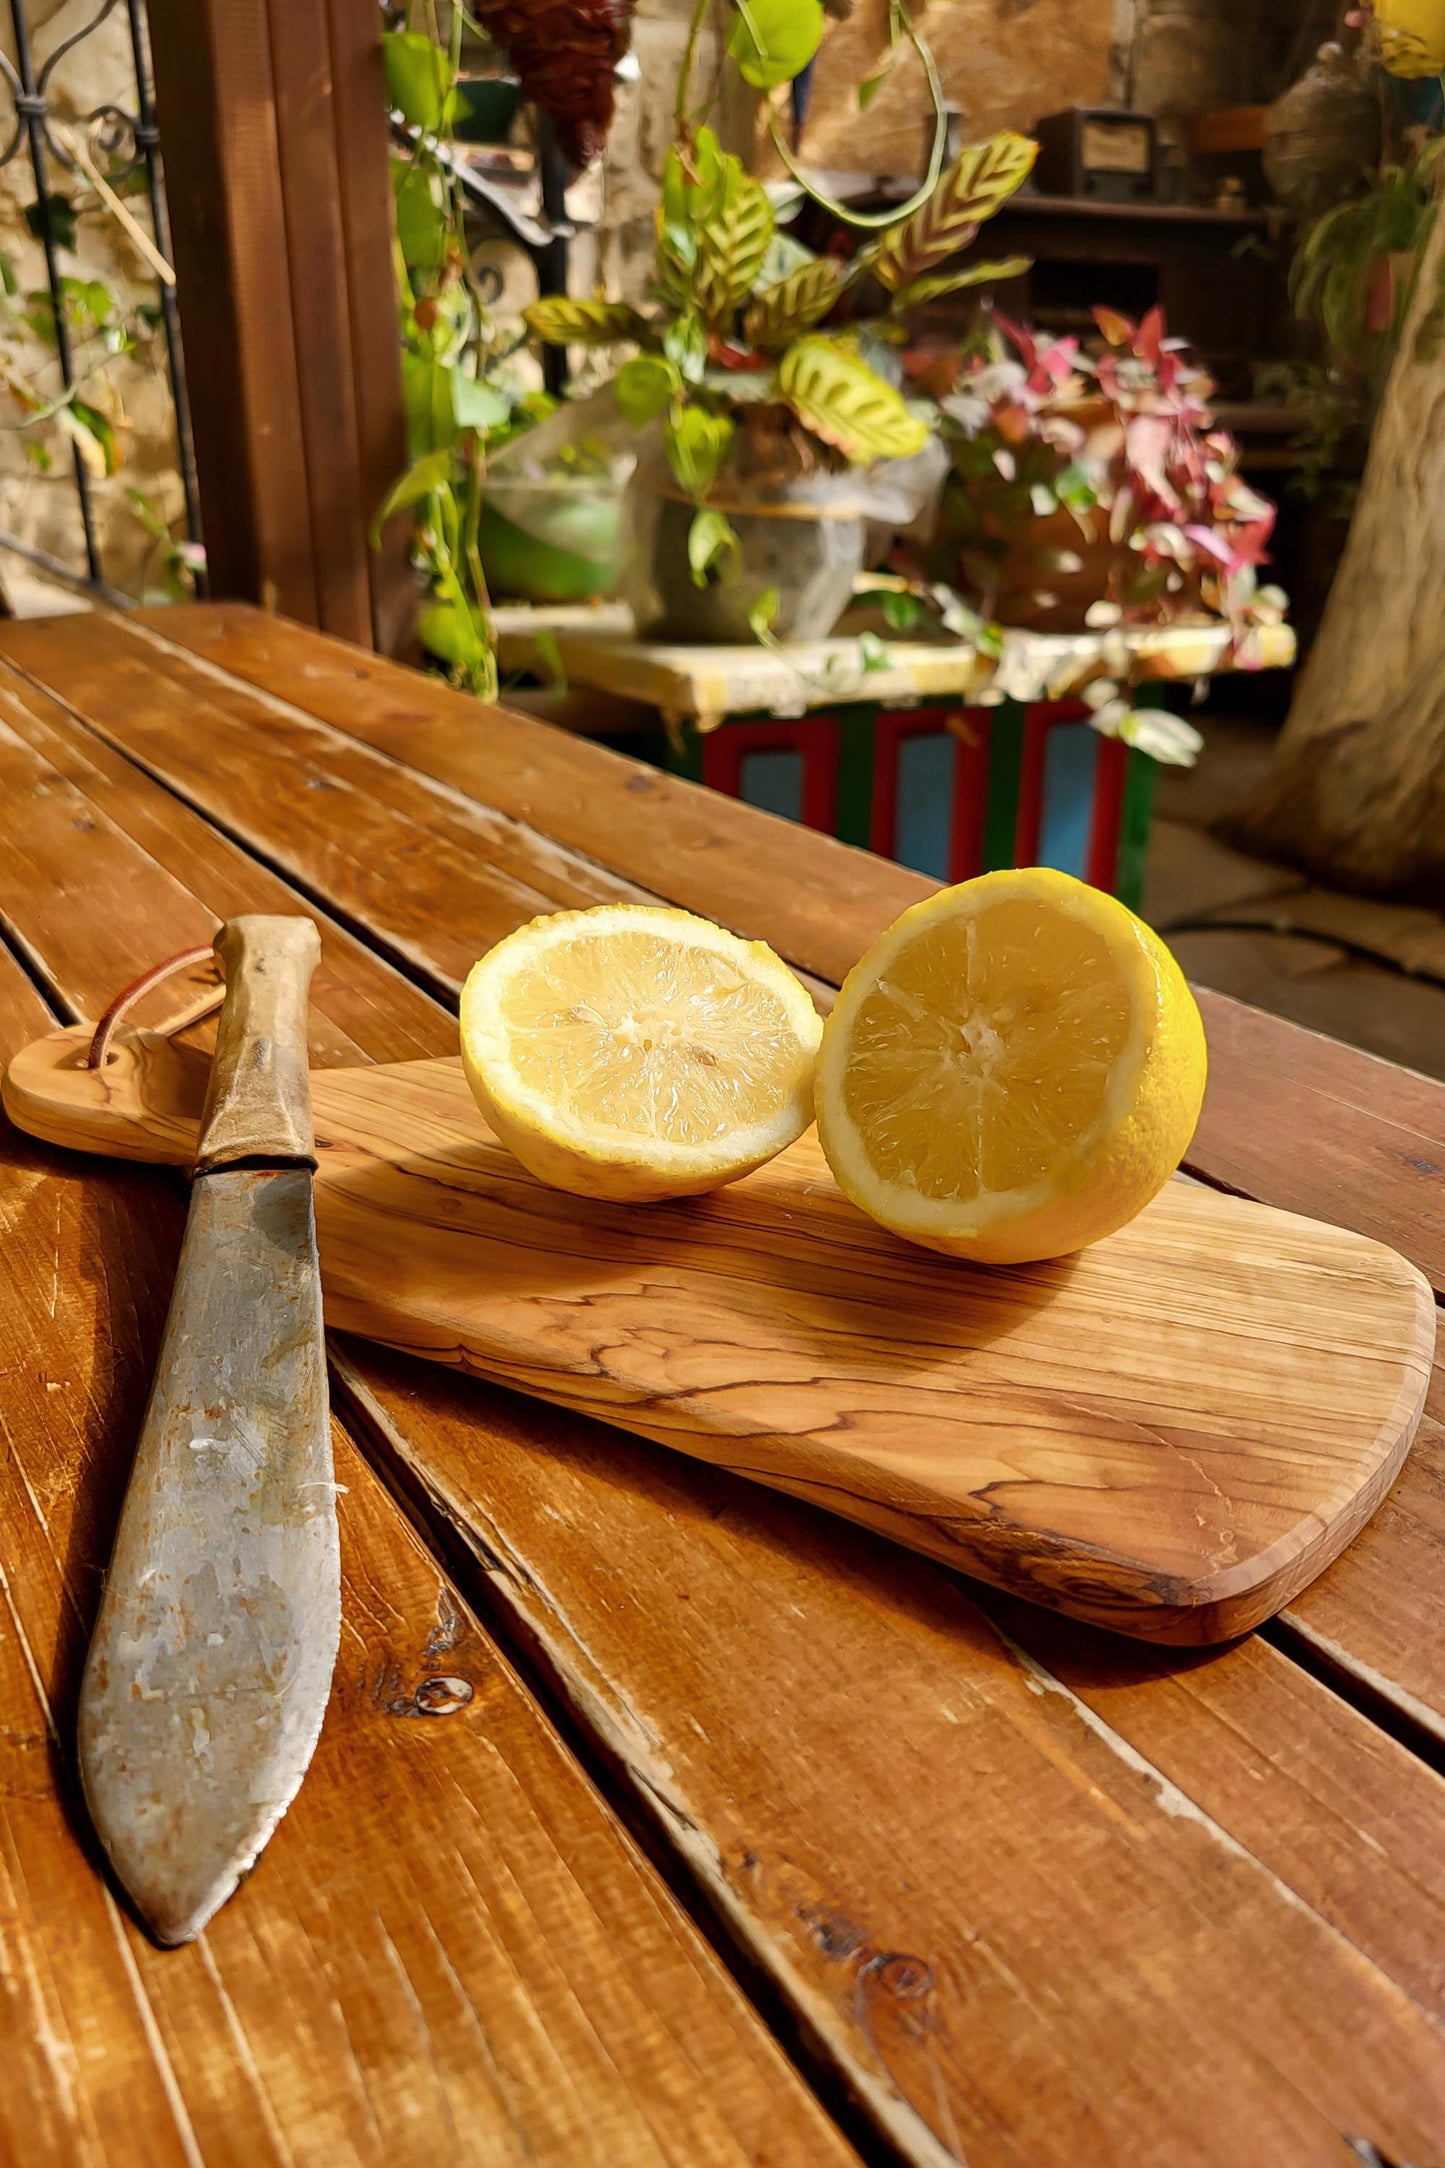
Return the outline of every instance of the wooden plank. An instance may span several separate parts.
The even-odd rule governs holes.
[[[1445,1288],[1445,1085],[1206,990],[1196,988],[1210,1045],[1210,1082],[1201,1121],[1185,1163],[1191,1171],[1222,1187],[1372,1234],[1400,1250],[1426,1274],[1439,1296]]]
[[[1422,1626],[1439,1608],[1445,1545],[1445,1371],[1437,1364],[1424,1418],[1403,1477],[1352,1546],[1319,1581],[1295,1599],[1276,1626],[1286,1645],[1311,1653],[1334,1675],[1349,1681],[1369,1706],[1388,1707],[1445,1747],[1445,1646],[1440,1635]]]
[[[1022,702],[1064,698],[1117,669],[1111,657],[1121,636],[1140,680],[1188,680],[1216,673],[1228,659],[1232,639],[1227,626],[1126,628],[1121,635],[1008,633],[999,663],[958,643],[912,643],[884,638],[881,659],[866,665],[856,635],[791,644],[787,651],[748,645],[706,646],[644,641],[595,625],[548,627],[512,620],[498,638],[502,668],[539,668],[543,662],[537,646],[538,631],[549,630],[568,680],[585,688],[646,701],[671,720],[693,719],[706,732],[730,717],[764,712],[795,714],[862,700],[888,705],[970,699],[990,687]],[[1289,667],[1295,659],[1294,634],[1277,625],[1261,633],[1259,667]]]
[[[1435,1305],[1421,1276],[1381,1246],[1188,1183],[1170,1183],[1130,1225],[1076,1257],[1023,1272],[969,1273],[870,1224],[839,1194],[812,1133],[721,1193],[647,1211],[573,1198],[536,1180],[487,1132],[457,1059],[318,1073],[312,1091],[318,1153],[316,1209],[327,1316],[333,1326],[473,1370],[839,1512],[943,1562],[1072,1615],[1163,1643],[1223,1642],[1271,1617],[1348,1543],[1393,1480],[1419,1419],[1435,1345]],[[28,1047],[5,1072],[5,1110],[32,1134],[78,1150],[192,1164],[199,1136],[203,1078],[161,1038],[118,1046],[103,1073],[84,1068],[85,1028]]]
[[[117,642],[144,632],[200,657],[276,702],[295,705],[425,775],[534,828],[612,873],[772,944],[793,964],[836,985],[878,930],[936,885],[924,877],[560,731],[548,731],[503,707],[489,708],[439,682],[243,609],[196,605],[111,622]],[[0,652],[54,686],[70,675],[66,645],[13,624],[0,626]]]
[[[192,2168],[185,2118],[177,2113],[147,2000],[137,1991],[120,1911],[77,1833],[81,1812],[72,1774],[54,1732],[44,1679],[16,1606],[16,1562],[8,1538],[0,1551],[0,1940],[7,1957],[0,1969],[0,2036],[6,2043],[5,2085],[0,2088],[0,2154],[7,2158],[75,2163],[75,2168],[99,2168],[123,2158],[115,2133],[128,2127],[145,2131],[148,2162]],[[15,959],[0,949],[0,1047],[9,1052],[54,1021]],[[8,1224],[19,1182],[29,1175],[38,1189],[47,1156],[22,1143],[0,1119],[0,1223]],[[0,1359],[0,1430],[11,1462],[16,1421],[29,1394],[15,1383],[13,1349]],[[7,1248],[7,1307],[23,1297],[23,1281]]]
[[[642,891],[508,817],[481,806],[295,710],[284,714],[262,698],[225,687],[186,659],[122,630],[122,619],[86,618],[61,652],[40,644],[46,686],[108,741],[310,890],[325,894],[338,913],[372,927],[393,953],[440,991],[456,992],[478,953],[541,911],[643,897]]]
[[[168,200],[211,591],[248,598],[314,623],[318,609],[309,520],[304,516],[306,457],[267,20],[263,10],[211,0],[154,0],[148,12],[159,122],[165,146]]]
[[[362,499],[360,441],[348,290],[349,251],[337,247],[337,213],[342,191],[328,16],[324,7],[297,7],[292,0],[267,0],[280,189],[284,219],[302,428],[306,452],[305,483],[319,622],[327,630],[369,646],[371,639],[371,606],[366,537],[372,510]],[[369,235],[371,248],[381,256],[389,229],[385,224]],[[397,414],[400,410],[399,366],[391,369]],[[387,324],[396,345],[394,309]],[[379,44],[380,20],[374,19],[374,34]]]
[[[407,460],[396,295],[390,245],[392,219],[386,89],[378,13],[367,0],[327,0],[333,118],[336,135],[336,181],[350,325],[350,347],[358,442],[357,478],[366,528]],[[368,551],[372,644],[388,655],[407,652],[412,646],[418,596],[410,559],[411,520],[405,513],[389,522],[378,549]]]
[[[23,900],[35,937],[45,949],[47,979],[72,1014],[95,1013],[148,965],[210,937],[221,920],[240,911],[310,912],[322,922],[325,951],[312,1018],[312,1058],[321,1065],[367,1058],[366,1049],[389,1044],[397,1058],[452,1050],[455,1032],[420,993],[308,902],[72,721],[61,707],[8,670],[0,670],[0,922],[14,900]],[[78,913],[72,880],[83,847],[91,909]],[[159,1023],[169,996],[161,990],[136,1012],[138,1020]]]
[[[1341,2132],[1390,2150],[1377,2101],[1359,2092],[1375,2049],[1368,1965],[1432,2018],[1420,2048],[1434,2085],[1445,1987],[1436,1867],[1445,1803],[1442,1781],[1260,1641],[1180,1663],[1020,1608],[1005,1611],[1006,1641],[958,1582],[856,1530],[825,1529],[802,1509],[653,1456],[643,1447],[353,1343],[340,1369],[349,1399],[474,1559],[477,1586],[537,1651],[687,1857],[723,1917],[811,2023],[906,2158],[1024,2163],[1348,2159]],[[1324,2070],[1305,2038],[1334,2023],[1340,2091],[1325,2108]],[[1310,1996],[1291,1996],[1288,1978],[1310,1978]]]
[[[113,2168],[204,2160],[212,2168],[336,2168],[351,2162],[603,2163],[741,2168],[764,2159],[806,2168],[853,2159],[694,1930],[592,1790],[455,1589],[422,1549],[344,1433],[336,1437],[344,1570],[342,1657],[322,1742],[306,1783],[251,1880],[194,1946],[161,1954],[122,1918],[97,1868],[68,1769],[80,1665],[174,1271],[183,1201],[164,1176],[95,1172],[32,1149],[10,1134],[0,1150],[0,1237],[7,1263],[7,1301],[0,1309],[0,1525],[4,1567],[0,1635],[0,1913],[6,1936],[0,2007],[9,2062],[0,2098],[0,2156]],[[28,1031],[35,1003],[0,956],[0,1015]]]
[[[1242,1742],[1226,1761],[1218,1724],[1154,1731],[1155,1760],[1130,1740],[1127,1708],[1106,1722],[1081,1691],[1013,1654],[955,1582],[886,1545],[622,1438],[358,1348],[350,1388],[403,1470],[476,1530],[475,1592],[548,1662],[569,1704],[633,1780],[639,1799],[829,2057],[911,2159],[1027,2164],[1155,2158],[1212,2168],[1222,2159],[1356,2163],[1356,2137],[1400,2158],[1430,2158],[1445,2137],[1438,2004],[1420,1999],[1428,1952],[1418,1904],[1438,1881],[1441,1781],[1273,1651],[1254,1644],[1246,1677],[1230,1652],[1208,1659],[1211,1680],[1233,1665],[1242,1685],[1221,1703]],[[1349,1808],[1359,1871],[1347,1890],[1333,1887],[1329,1865]],[[1299,1739],[1299,1766],[1281,1764],[1281,1742]]]

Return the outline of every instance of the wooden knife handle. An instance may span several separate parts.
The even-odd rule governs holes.
[[[213,944],[225,974],[226,991],[202,1122],[195,1172],[199,1175],[250,1157],[314,1160],[307,1038],[309,986],[320,955],[320,934],[310,918],[246,915],[227,921]]]

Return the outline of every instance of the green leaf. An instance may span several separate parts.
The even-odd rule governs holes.
[[[27,229],[36,240],[43,241],[47,222],[54,245],[65,252],[73,252],[76,244],[77,207],[70,199],[60,193],[51,193],[25,207],[23,215]]]
[[[1097,488],[1087,469],[1081,463],[1073,463],[1054,479],[1052,487],[1060,502],[1072,511],[1089,510],[1099,502]]]
[[[618,408],[624,419],[636,427],[643,427],[664,410],[681,386],[681,380],[674,366],[662,357],[642,354],[626,362],[616,374],[614,386]]]
[[[459,428],[490,431],[501,427],[510,421],[512,414],[511,402],[491,386],[467,375],[458,366],[449,370],[454,418]]]
[[[1005,130],[980,145],[966,147],[922,206],[881,238],[870,260],[871,269],[885,287],[895,293],[915,282],[921,274],[967,245],[974,237],[977,227],[1017,190],[1034,165],[1038,146],[1029,139]]]
[[[553,345],[576,344],[591,347],[609,345],[625,340],[638,341],[646,335],[647,325],[638,312],[626,304],[598,298],[576,299],[555,295],[532,304],[522,313],[530,330],[545,343]]]
[[[88,317],[93,325],[98,328],[106,324],[116,310],[115,298],[102,280],[74,281],[62,281],[62,290],[73,303],[75,312],[79,317]]]
[[[566,692],[568,684],[566,672],[556,635],[551,629],[544,627],[532,634],[532,645],[535,659],[545,669],[552,689],[558,692]]]
[[[430,175],[419,165],[397,160],[394,171],[396,233],[403,260],[409,272],[439,270],[447,259],[449,240],[448,220],[433,198]]]
[[[816,253],[785,231],[775,231],[764,257],[754,288],[754,294],[761,294],[782,281],[798,269],[817,260]]]
[[[403,390],[408,446],[414,457],[448,449],[455,441],[457,426],[452,368],[431,355],[407,352],[402,357]]]
[[[22,312],[22,319],[35,335],[53,349],[57,344],[55,307],[51,295],[46,289],[28,291],[25,297],[26,306]]]
[[[885,669],[890,666],[890,658],[886,644],[877,634],[866,630],[858,636],[859,655],[865,673]]]
[[[687,546],[689,564],[693,585],[700,589],[708,584],[710,573],[722,577],[725,564],[740,554],[740,540],[722,512],[712,509],[699,509],[690,525]]]
[[[713,216],[719,207],[726,187],[729,166],[740,163],[722,150],[713,128],[704,126],[699,128],[687,159],[676,153],[685,192],[686,218],[690,223],[699,224]]]
[[[663,354],[677,371],[684,383],[696,384],[701,382],[707,363],[707,330],[700,317],[689,314],[668,325],[663,337]]]
[[[999,260],[981,261],[964,267],[958,271],[916,279],[900,290],[896,298],[900,307],[914,307],[951,293],[984,284],[1018,278],[1031,268],[1031,259],[1019,256]]]
[[[778,392],[808,429],[837,448],[854,464],[868,464],[883,457],[907,457],[922,449],[928,438],[928,426],[911,414],[898,391],[882,379],[852,351],[821,335],[809,336],[791,347],[783,357],[778,369]]]
[[[699,229],[696,296],[704,315],[715,324],[724,324],[735,307],[747,297],[760,270],[774,231],[774,215],[764,187],[744,171],[740,160],[729,156],[723,162],[723,180],[716,207]]]
[[[7,296],[14,296],[19,292],[18,279],[13,260],[8,254],[0,252],[0,281]]]
[[[885,621],[893,632],[903,635],[915,628],[924,614],[923,606],[916,596],[902,592],[888,591],[881,594],[880,605]]]
[[[846,269],[833,258],[819,257],[803,264],[755,297],[744,318],[744,333],[750,344],[765,351],[779,351],[823,319],[833,307],[846,277]]]
[[[382,44],[389,102],[407,124],[435,134],[449,117],[453,78],[448,54],[434,41],[422,32],[395,31],[382,34]]]
[[[814,57],[822,38],[823,16],[821,0],[748,0],[746,15],[740,11],[727,48],[745,82],[754,88],[767,92],[796,77]]]
[[[114,474],[123,461],[114,429],[109,419],[95,408],[78,399],[72,399],[68,405],[59,409],[55,418],[64,431],[69,435],[88,473],[97,478]]]
[[[45,474],[51,471],[53,464],[52,456],[48,448],[37,439],[32,437],[24,440],[24,454],[29,463],[40,473]]]
[[[382,529],[395,514],[416,504],[433,491],[449,485],[452,473],[452,456],[450,450],[435,450],[415,461],[391,487],[378,510],[370,531],[371,546],[377,546]]]
[[[714,416],[701,407],[687,406],[667,424],[664,439],[669,466],[680,487],[695,500],[703,499],[712,487],[732,434],[732,423],[724,417]]]
[[[155,540],[169,544],[172,539],[169,526],[149,496],[139,487],[128,485],[123,493],[137,520]]]
[[[485,643],[469,611],[454,601],[436,600],[425,606],[418,615],[417,636],[425,651],[453,667],[476,665],[487,652]]]
[[[876,96],[887,78],[889,72],[886,68],[875,75],[865,78],[859,83],[857,93],[857,103],[860,110],[866,110]]]
[[[756,639],[762,642],[771,631],[777,617],[780,604],[780,590],[774,586],[763,590],[745,611],[746,620]]]

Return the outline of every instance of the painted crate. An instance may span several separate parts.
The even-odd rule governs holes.
[[[952,704],[894,710],[858,703],[794,719],[734,718],[702,737],[689,730],[677,764],[685,773],[720,791],[874,851],[942,880],[958,881],[995,868],[1043,863],[1076,875],[1140,908],[1156,767],[1153,759],[1091,729],[1083,703],[1072,701],[963,710]]]

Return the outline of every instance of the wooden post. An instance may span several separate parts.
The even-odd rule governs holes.
[[[222,598],[249,599],[362,644],[394,653],[408,641],[413,602],[404,524],[374,553],[366,533],[377,505],[405,460],[379,14],[373,0],[150,0],[151,36],[211,592]]]

